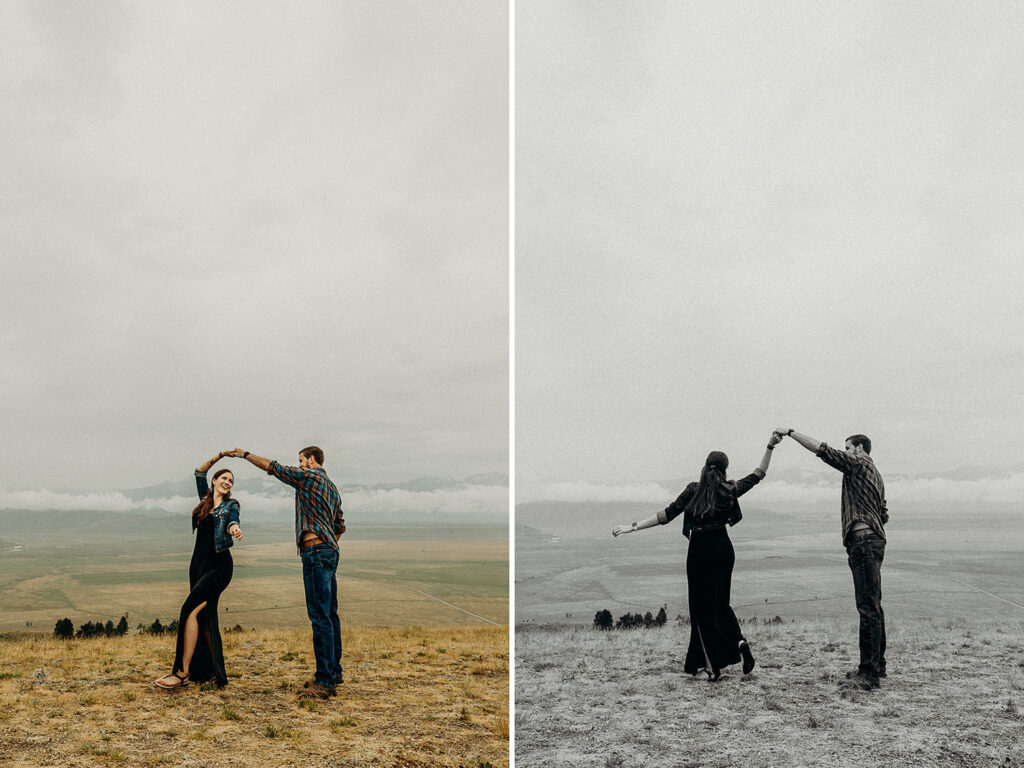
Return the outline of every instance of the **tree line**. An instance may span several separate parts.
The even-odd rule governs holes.
[[[101,622],[85,622],[76,631],[70,619],[66,617],[57,621],[54,630],[55,637],[59,639],[73,639],[78,638],[124,636],[129,629],[127,616],[123,615],[116,626],[109,619],[105,624]],[[162,625],[157,617],[151,625],[138,624],[136,629],[143,633],[153,634],[176,633],[178,625],[178,619],[173,620],[169,625]]]
[[[662,627],[667,623],[667,606],[662,606],[655,616],[649,611],[644,614],[637,613],[635,614],[627,613],[621,616],[616,622],[608,609],[599,610],[596,614],[593,623],[595,628],[600,630],[627,629]]]

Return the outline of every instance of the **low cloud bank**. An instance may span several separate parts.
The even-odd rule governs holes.
[[[1002,476],[965,480],[961,479],[900,477],[886,482],[886,495],[890,509],[933,506],[947,508],[955,504],[970,510],[980,505],[1001,507],[1024,504],[1024,471]],[[671,502],[683,488],[670,488],[655,482],[628,484],[603,485],[580,481],[537,484],[517,486],[517,503],[536,501],[582,502],[640,502],[663,506]],[[839,505],[841,477],[836,473],[819,481],[800,482],[766,479],[751,492],[750,503],[766,507],[804,506],[828,504]]]
[[[508,509],[508,488],[503,486],[468,486],[464,488],[417,492],[402,489],[349,491],[342,496],[343,506],[347,513],[369,516],[382,513],[436,514],[505,517]],[[161,510],[186,513],[193,508],[197,500],[195,496],[174,496],[133,500],[121,492],[85,493],[62,493],[45,490],[31,491],[6,491],[0,488],[0,509],[14,509],[34,511],[90,511],[143,512]],[[247,512],[265,516],[291,516],[294,509],[294,493],[286,492],[270,494],[237,494],[244,516]]]
[[[45,490],[15,491],[0,490],[0,509],[14,509],[34,511],[82,511],[101,510],[127,512],[140,509],[139,502],[133,501],[120,492],[86,493],[62,493],[49,491]]]

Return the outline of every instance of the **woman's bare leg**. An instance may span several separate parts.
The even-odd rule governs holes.
[[[198,613],[207,606],[207,601],[202,601],[187,618],[183,632],[183,654],[181,675],[188,674],[191,659],[194,653],[198,637]]]
[[[182,669],[173,671],[170,675],[166,675],[160,678],[156,682],[163,685],[178,685],[177,681],[173,681],[168,678],[176,677],[180,680],[184,680],[189,670],[190,662],[194,652],[198,637],[198,614],[208,603],[203,600],[192,612],[187,618],[182,631],[183,638]]]

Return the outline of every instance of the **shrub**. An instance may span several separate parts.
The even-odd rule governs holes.
[[[56,622],[54,633],[55,637],[62,639],[72,639],[74,636],[74,626],[70,619],[66,617]]]
[[[87,622],[81,625],[75,635],[77,637],[82,638],[86,638],[98,636],[104,634],[104,626],[100,623]]]

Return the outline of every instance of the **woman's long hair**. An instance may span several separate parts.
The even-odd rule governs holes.
[[[691,514],[694,521],[699,522],[711,515],[719,506],[728,502],[735,492],[734,486],[726,480],[726,472],[729,462],[726,454],[719,451],[712,451],[708,456],[703,467],[696,491],[687,508]]]
[[[230,469],[225,468],[216,472],[213,477],[208,491],[192,511],[193,530],[213,511],[214,499],[213,484],[220,475],[227,473],[231,473]],[[229,491],[223,498],[226,500],[231,498]]]

